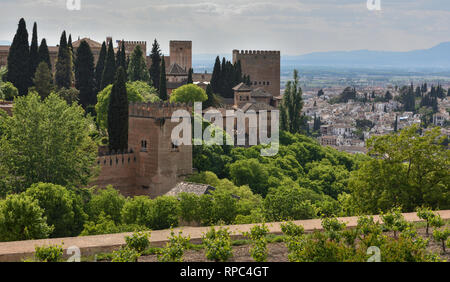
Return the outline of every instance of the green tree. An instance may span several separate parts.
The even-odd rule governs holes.
[[[249,159],[247,160],[240,160],[230,165],[230,174],[231,178],[236,185],[249,185],[253,192],[265,196],[267,193],[268,185],[267,187],[269,175],[267,170],[265,166],[255,159]]]
[[[129,102],[159,102],[160,100],[156,89],[145,82],[136,81],[131,83],[129,82],[126,83],[127,96]],[[97,115],[96,121],[101,129],[107,129],[108,112],[109,102],[111,94],[112,89],[112,85],[109,85],[97,94],[97,103],[95,108]]]
[[[159,97],[162,101],[166,101],[168,99],[166,81],[167,83],[166,77],[165,62],[164,57],[162,57],[161,64],[160,78],[159,91]]]
[[[302,96],[302,90],[299,85],[298,71],[294,69],[293,81],[289,81],[286,85],[285,92],[283,97],[282,106],[283,113],[279,113],[282,118],[282,129],[286,129],[292,133],[302,132],[304,130],[306,123],[305,117],[301,114],[304,103]]]
[[[400,133],[374,137],[367,141],[368,153],[374,158],[363,163],[360,169],[353,172],[349,182],[349,188],[355,203],[359,208],[361,212],[374,213],[380,211],[386,211],[400,205],[406,212],[412,211],[417,207],[424,205],[434,208],[446,209],[450,207],[450,197],[449,190],[450,180],[448,170],[450,152],[441,145],[443,138],[439,128],[427,131],[422,137],[419,133],[419,128],[416,124],[399,132]]]
[[[94,132],[93,121],[85,117],[83,109],[76,105],[68,106],[66,102],[54,94],[50,94],[43,102],[36,93],[31,93],[27,96],[16,99],[14,107],[14,116],[5,120],[4,127],[5,133],[0,140],[0,166],[5,167],[9,174],[15,177],[18,181],[14,188],[18,192],[34,183],[45,182],[62,185],[67,187],[87,184],[94,172],[94,166],[97,154],[97,146],[91,138],[90,133]]]
[[[38,66],[33,80],[35,87],[35,89],[38,93],[42,99],[44,99],[50,94],[53,89],[52,76],[46,62],[42,61],[43,62],[40,62]]]
[[[30,49],[30,73],[33,77],[35,73],[39,63],[38,43],[37,30],[37,25],[35,21],[33,28],[32,39]]]
[[[155,204],[149,197],[145,196],[136,196],[126,201],[121,211],[121,216],[123,224],[136,224],[141,226],[145,226],[149,228],[152,228],[153,212]]]
[[[94,106],[97,102],[95,90],[94,71],[94,58],[90,47],[88,43],[83,40],[80,44],[77,50],[76,58],[75,63],[75,86],[79,91],[79,101],[82,107],[86,110],[90,106]]]
[[[129,150],[128,149],[128,100],[126,88],[126,75],[124,69],[120,66],[117,72],[116,79],[111,91],[111,95],[109,100],[108,113],[108,125],[109,147],[110,150],[119,151]]]
[[[58,56],[56,64],[55,83],[58,88],[70,88],[72,85],[72,64],[73,64],[71,52],[67,43],[66,34],[64,30],[61,36],[59,48],[58,52]]]
[[[91,199],[87,204],[87,210],[90,220],[98,221],[102,215],[111,218],[115,224],[121,224],[121,212],[125,204],[125,198],[115,189],[111,186],[109,186],[105,189],[100,189],[96,191],[93,195]]]
[[[87,216],[83,209],[81,201],[76,195],[62,186],[49,183],[39,183],[33,185],[27,189],[26,194],[37,201],[39,206],[43,209],[44,215],[47,219],[47,224],[54,227],[51,237],[57,238],[62,237],[77,236],[83,228],[84,221],[87,220]]]
[[[174,197],[166,196],[159,196],[154,201],[154,206],[152,220],[152,229],[165,229],[178,226],[179,212],[179,204],[178,200]]]
[[[15,97],[19,96],[19,92],[17,88],[10,82],[5,82],[7,83],[2,83],[0,87],[0,95],[2,95],[5,100],[9,101],[13,101]]]
[[[103,41],[102,46],[99,55],[99,56],[95,69],[95,76],[96,90],[97,92],[102,90],[103,89],[101,83],[103,81],[101,81],[105,65],[107,49],[106,47],[106,43],[104,42]]]
[[[161,52],[160,47],[156,39],[155,39],[152,46],[152,50],[150,56],[152,64],[149,70],[149,73],[154,87],[159,90],[160,88],[161,68],[162,68],[161,61]]]
[[[192,84],[187,84],[178,88],[173,91],[170,97],[170,102],[189,103],[199,102],[203,102],[207,100],[209,98],[208,97],[205,91],[200,87],[196,85]]]
[[[123,67],[125,71],[126,70],[128,69],[126,57],[125,48],[125,44],[123,40],[119,43],[119,48],[116,55],[116,68],[121,67]],[[139,44],[137,47],[141,48],[140,47]]]
[[[191,67],[188,72],[188,75],[187,84],[192,84],[193,82],[193,70]]]
[[[216,60],[214,66],[210,84],[212,88],[212,92],[215,93],[219,93],[221,89],[220,81],[221,73],[221,68],[220,59],[218,55],[216,58]]]
[[[115,79],[116,71],[116,65],[114,51],[112,40],[108,42],[108,48],[105,60],[104,69],[103,69],[101,81],[99,90],[103,89],[108,85],[113,83]]]
[[[40,208],[36,200],[24,194],[15,194],[13,195],[8,195],[5,200],[0,201],[0,241],[15,241],[48,238],[54,227],[47,226],[46,219],[44,215],[44,210]]]
[[[47,64],[51,74],[52,74],[52,67],[51,63],[50,58],[48,47],[45,38],[43,38],[40,45],[38,50],[39,62],[44,62]]]
[[[136,46],[131,56],[130,62],[128,66],[128,80],[131,81],[143,81],[148,82],[150,81],[150,77],[148,71],[146,67],[146,63],[144,55],[142,50],[140,46],[138,46],[140,45]]]
[[[30,59],[28,37],[25,20],[22,17],[19,22],[18,28],[10,48],[8,56],[8,68],[7,81],[11,82],[18,89],[20,97],[28,93],[28,89],[32,84],[31,78],[33,74],[30,73]]]

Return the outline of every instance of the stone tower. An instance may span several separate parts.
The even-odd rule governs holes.
[[[170,63],[171,65],[176,63],[187,71],[191,68],[192,68],[192,41],[170,41]]]
[[[128,152],[121,152],[99,157],[98,162],[101,168],[100,176],[90,185],[96,185],[100,187],[111,185],[126,196],[147,195],[153,198],[165,194],[186,176],[192,174],[192,146],[183,145],[177,146],[172,143],[171,137],[172,129],[180,123],[171,123],[172,112],[183,109],[190,113],[192,107],[184,105],[177,105],[166,103],[130,103],[129,110],[129,117]]]
[[[242,73],[250,76],[251,86],[253,88],[262,88],[273,96],[280,96],[280,51],[261,51],[247,50],[245,51],[233,50],[233,63],[241,62]]]

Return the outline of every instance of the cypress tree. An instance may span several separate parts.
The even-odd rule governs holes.
[[[153,85],[156,89],[160,89],[161,68],[161,53],[159,45],[156,39],[155,39],[153,44],[152,46],[152,50],[150,56],[152,63],[149,72]]]
[[[29,51],[28,32],[27,32],[25,20],[22,18],[19,22],[18,28],[9,51],[8,58],[8,68],[7,81],[11,82],[18,90],[20,96],[26,95],[28,92],[28,88],[32,85],[30,70],[30,56]]]
[[[123,39],[119,45],[119,48],[117,53],[116,56],[116,60],[117,68],[121,66],[125,69],[123,70],[127,70],[127,66],[125,50],[124,42]]]
[[[113,83],[116,71],[116,67],[115,56],[112,41],[113,40],[109,41],[107,53],[105,63],[104,69],[102,75],[101,83],[100,86],[100,90]]]
[[[217,55],[211,79],[210,84],[212,88],[213,93],[220,93],[221,85],[220,86],[221,68],[219,55],[218,57]]]
[[[60,43],[58,54],[58,58],[56,64],[55,83],[58,88],[70,88],[72,84],[71,80],[72,76],[72,58],[67,44],[66,33],[64,30],[61,36]]]
[[[105,64],[106,54],[107,53],[106,44],[107,43],[103,42],[99,55],[95,70],[95,75],[96,91],[98,91],[102,90],[101,87],[101,81],[104,68]]]
[[[117,72],[113,86],[111,92],[108,108],[108,124],[109,146],[110,151],[124,151],[128,149],[128,98],[126,88],[126,75],[123,67],[119,67]]]
[[[84,109],[88,109],[86,107],[95,105],[97,101],[95,93],[94,70],[94,58],[90,47],[88,43],[83,40],[80,44],[77,50],[75,65],[75,86],[79,91],[79,99],[80,103]]]
[[[193,84],[193,70],[194,69],[190,68],[188,74],[187,84]]]
[[[41,61],[38,66],[36,70],[35,75],[33,80],[35,87],[36,90],[41,97],[43,99],[44,99],[49,95],[53,88],[52,80],[52,76],[47,64],[45,61]]]
[[[33,77],[35,73],[39,63],[38,43],[37,32],[37,25],[35,21],[33,28],[32,39],[30,49],[30,73]]]
[[[50,58],[48,47],[45,38],[43,38],[39,47],[38,53],[39,59],[39,63],[42,62],[48,63],[47,64],[51,74],[52,72],[52,67],[51,63]]]
[[[212,89],[211,84],[208,84],[206,89],[206,93],[208,98],[204,103],[203,101],[203,108],[205,109],[209,107],[214,106],[214,95]]]
[[[167,94],[166,79],[165,63],[164,56],[162,56],[161,65],[160,84],[159,93],[159,97],[162,101],[166,101],[168,98]]]
[[[128,69],[128,79],[131,81],[143,81],[148,82],[150,81],[150,77],[148,71],[146,67],[146,63],[144,55],[140,46],[138,46],[140,45],[136,46],[132,53]]]

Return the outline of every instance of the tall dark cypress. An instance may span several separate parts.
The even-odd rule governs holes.
[[[121,66],[123,67],[125,71],[127,70],[127,66],[125,48],[124,42],[123,40],[119,43],[119,47],[118,51],[116,55],[116,62],[117,68]]]
[[[30,49],[30,74],[31,74],[33,78],[37,68],[37,67],[39,63],[38,42],[37,31],[37,25],[35,21],[33,28],[32,39]]]
[[[49,50],[45,38],[43,38],[39,47],[38,51],[38,55],[39,59],[38,61],[39,63],[43,61],[47,63],[50,71],[52,74],[52,67],[49,54]]]
[[[156,39],[155,39],[153,44],[152,46],[152,50],[150,56],[152,62],[151,66],[149,70],[150,77],[154,87],[159,90],[160,86],[161,68],[161,52],[160,47]]]
[[[107,53],[106,44],[107,43],[103,42],[99,55],[95,70],[95,75],[96,91],[98,91],[102,90],[101,87],[101,81],[104,68],[105,64],[106,54]]]
[[[193,70],[191,67],[188,72],[188,75],[187,84],[192,84],[193,82]]]
[[[9,51],[8,58],[8,71],[7,80],[13,84],[18,90],[20,96],[26,95],[28,92],[28,88],[31,86],[32,82],[30,71],[30,56],[29,51],[28,32],[27,32],[25,20],[22,18],[19,22],[18,28]]]
[[[212,88],[213,93],[220,93],[221,85],[220,86],[221,68],[220,59],[218,55],[216,58],[216,59],[212,75],[210,83]]]
[[[116,67],[115,56],[113,47],[112,40],[110,40],[108,45],[108,49],[103,72],[102,77],[100,88],[100,90],[113,83],[116,71]]]
[[[75,65],[75,86],[79,91],[79,100],[84,109],[86,109],[90,106],[95,105],[97,101],[95,93],[94,72],[94,58],[90,47],[88,43],[83,40],[80,44],[77,50]]]
[[[166,82],[166,78],[165,63],[164,57],[162,55],[161,65],[160,84],[159,93],[159,97],[162,101],[166,101],[168,99]]]
[[[57,88],[70,88],[72,84],[71,77],[72,79],[72,57],[67,44],[66,33],[64,30],[61,36],[56,65],[55,81]]]
[[[128,100],[126,88],[126,74],[123,67],[118,67],[117,74],[111,92],[109,100],[108,113],[108,125],[109,147],[110,150],[119,151],[123,151],[128,149]]]

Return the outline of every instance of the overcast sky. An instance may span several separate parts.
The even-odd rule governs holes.
[[[0,40],[12,41],[19,19],[24,16],[30,34],[34,20],[38,23],[38,32],[39,40],[44,36],[50,45],[56,45],[62,30],[70,32],[75,40],[80,36],[87,37],[102,42],[108,34],[115,39],[136,40],[146,40],[150,45],[155,37],[160,43],[164,53],[168,53],[168,40],[193,40],[193,53],[212,53],[216,54],[231,53],[232,49],[244,49],[281,50],[282,54],[301,54],[322,51],[364,49],[402,51],[429,48],[441,42],[450,41],[450,0],[381,0],[381,11],[368,11],[366,0],[169,0],[160,1],[150,0],[81,0],[81,11],[70,11],[66,9],[66,0],[0,0]]]

